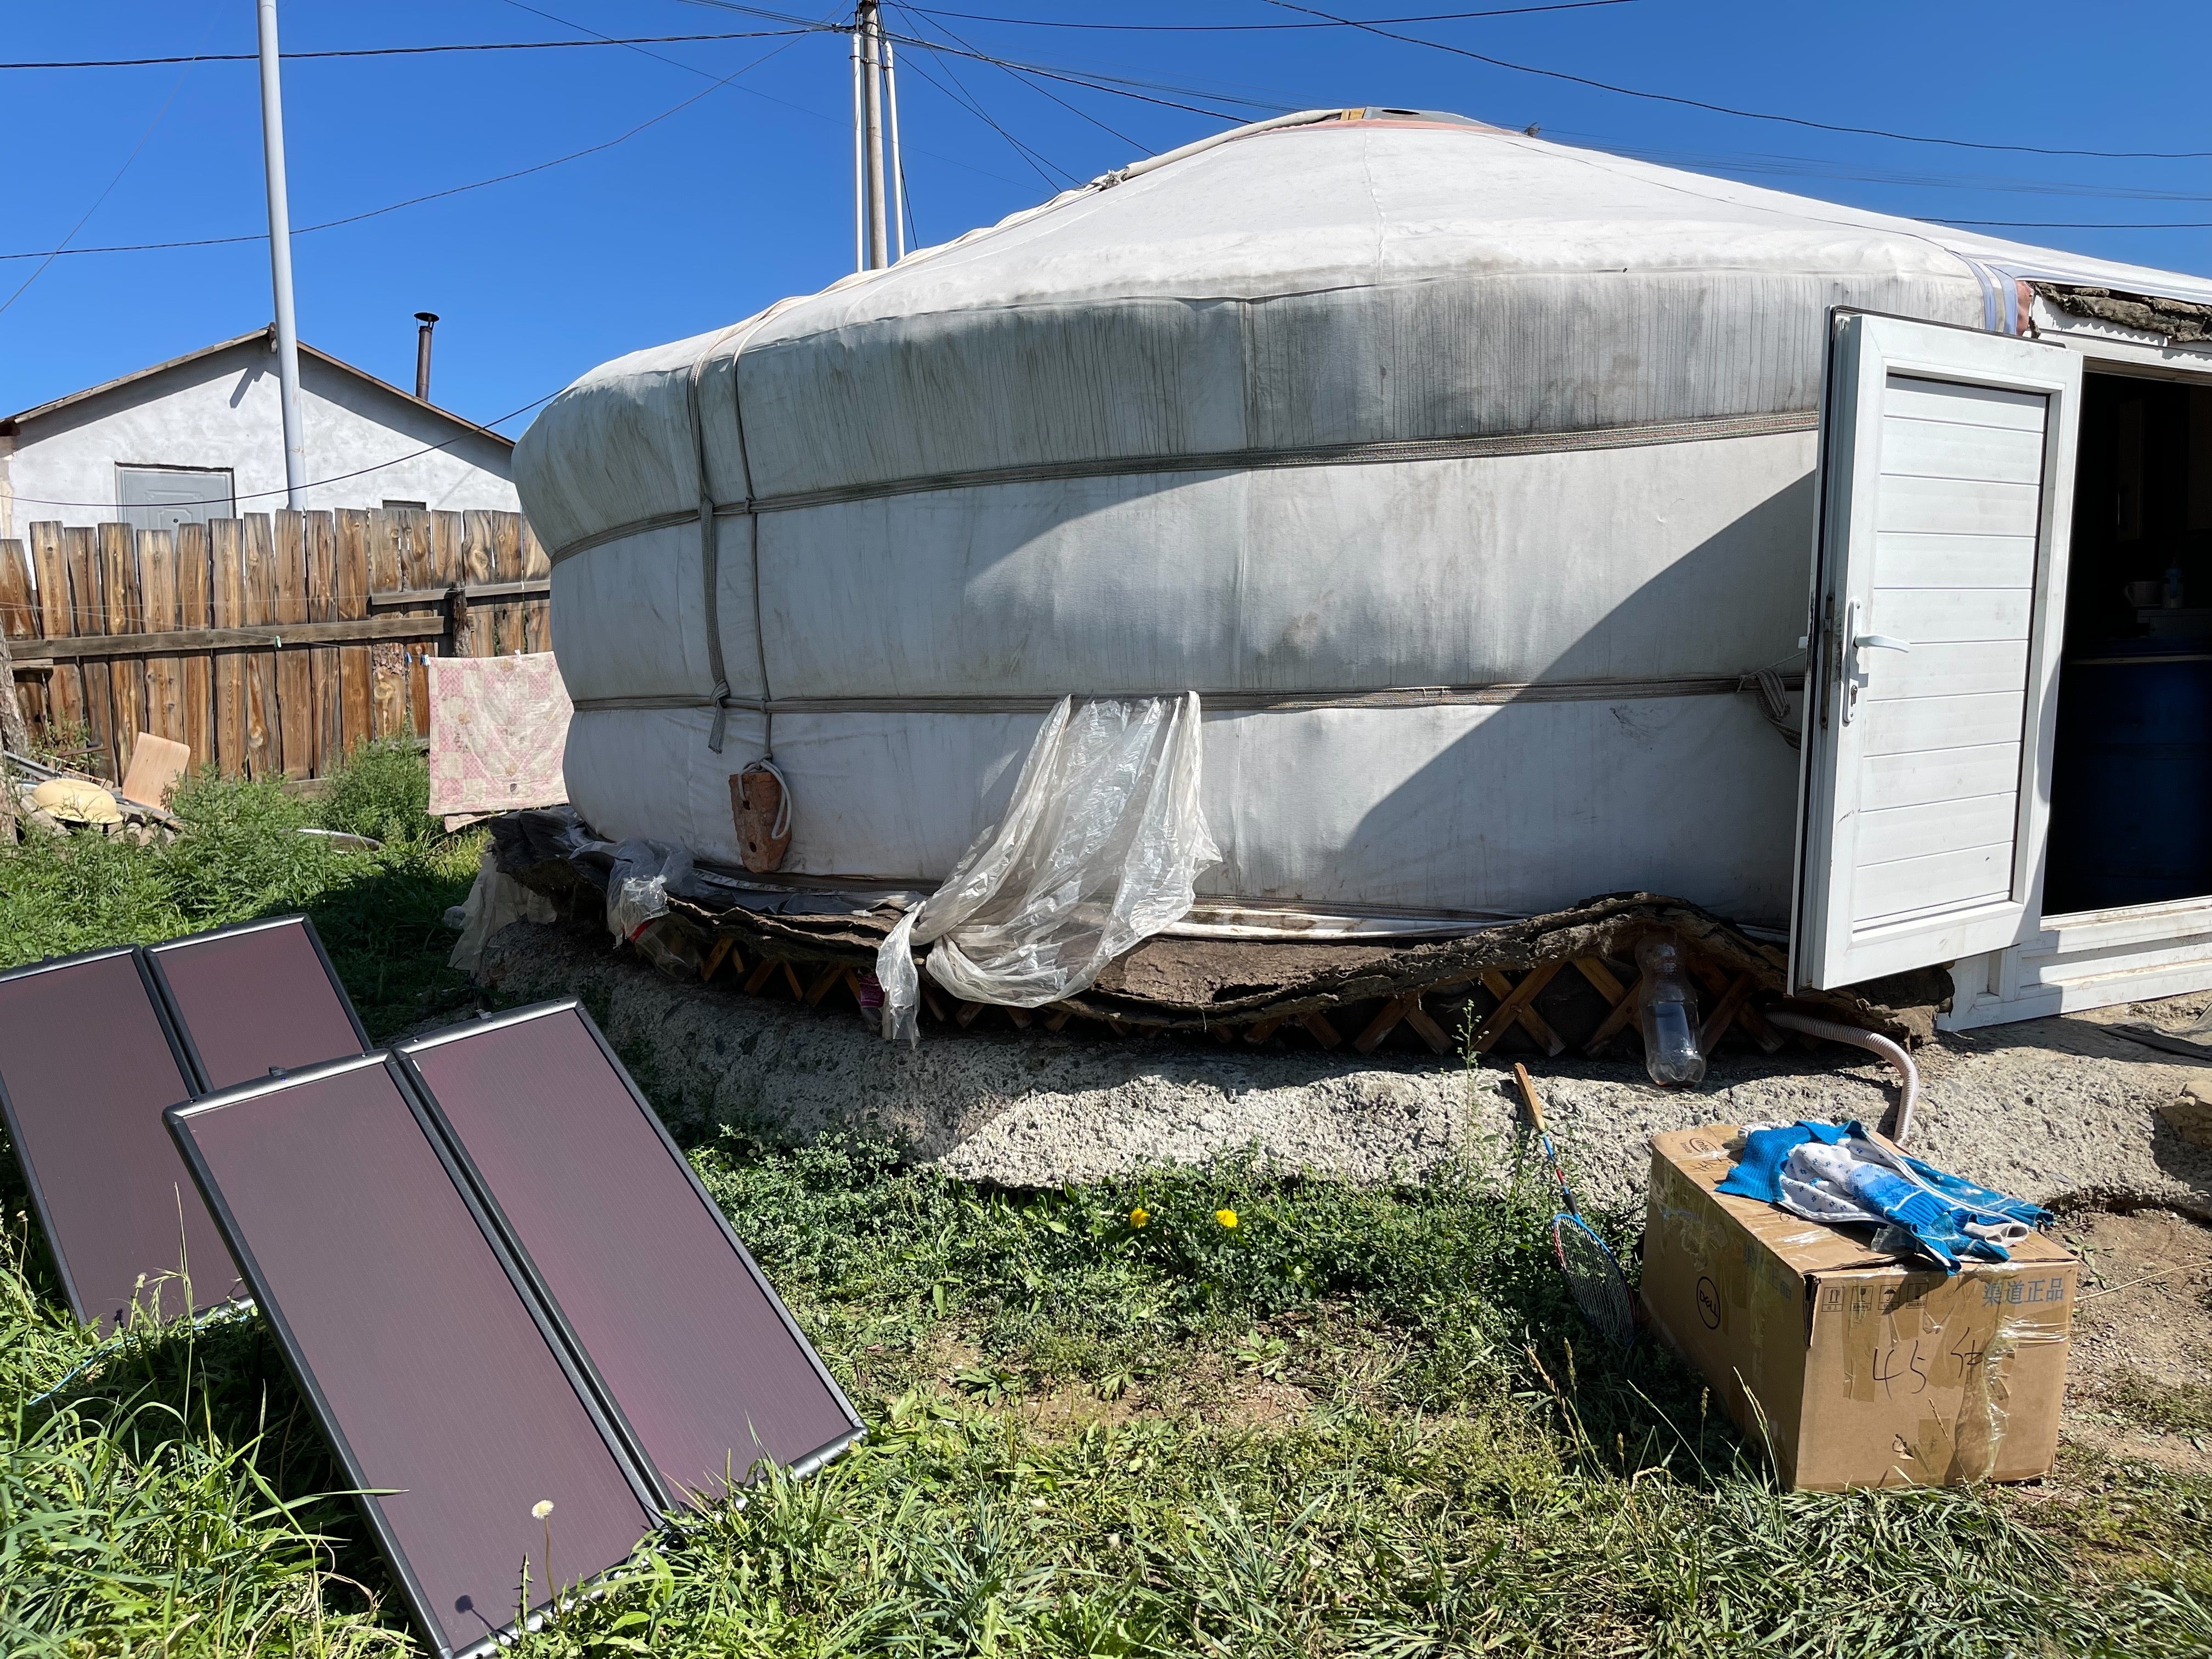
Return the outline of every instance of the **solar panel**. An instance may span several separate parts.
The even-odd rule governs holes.
[[[370,1044],[308,919],[295,915],[250,922],[153,945],[146,951],[199,1080],[198,1094],[265,1078],[273,1067],[289,1070],[365,1052]]]
[[[654,1524],[654,1494],[572,1361],[568,1339],[542,1307],[469,1191],[395,1062],[380,1054],[334,1062],[173,1109],[167,1119],[363,1509],[419,1622],[441,1655],[484,1650],[517,1616],[526,1561],[531,1609],[547,1605],[549,1581],[568,1586],[619,1565]]]
[[[158,1320],[215,1305],[241,1291],[231,1259],[161,1121],[162,1110],[194,1092],[189,1066],[137,949],[127,945],[43,963],[0,975],[0,1105],[70,1307],[80,1321],[109,1328],[125,1322],[134,1304]]]
[[[399,1048],[488,1210],[570,1328],[660,1480],[663,1504],[714,1495],[745,1480],[762,1457],[802,1474],[858,1438],[860,1420],[581,1006],[568,1000],[477,1022]]]

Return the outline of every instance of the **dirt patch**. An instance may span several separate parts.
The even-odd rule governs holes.
[[[2075,1313],[2064,1427],[2067,1438],[2091,1449],[2192,1474],[2212,1474],[2212,1228],[2172,1211],[2146,1209],[2125,1212],[2087,1211],[2063,1218],[2057,1231],[2083,1258],[2082,1291]]]

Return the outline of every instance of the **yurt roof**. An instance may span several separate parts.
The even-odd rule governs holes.
[[[518,478],[538,532],[556,550],[698,504],[697,454],[707,450],[708,494],[722,501],[853,489],[1104,455],[1419,439],[1440,430],[1538,430],[1804,406],[1814,343],[1799,339],[1807,307],[1847,302],[2012,332],[2024,313],[2024,284],[2044,282],[2212,304],[2212,280],[2045,249],[1571,146],[1450,116],[1372,108],[1305,112],[1224,135],[1115,173],[985,228],[705,335],[618,358],[579,380],[533,425],[517,453]],[[1361,387],[1358,367],[1385,346],[1400,353],[1442,349],[1453,388]],[[743,432],[734,447],[698,438],[690,410],[717,391]],[[1486,357],[1449,356],[1485,327],[1503,337]],[[964,380],[944,382],[933,359],[965,353]],[[1255,376],[1283,410],[1253,408]],[[1462,390],[1527,381],[1514,396]]]

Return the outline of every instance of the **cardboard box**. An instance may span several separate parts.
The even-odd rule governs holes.
[[[2078,1263],[2063,1247],[2039,1234],[2014,1250],[2009,1263],[1977,1263],[1950,1275],[1867,1249],[1868,1229],[1838,1229],[1795,1217],[1771,1206],[1714,1190],[1733,1167],[1741,1133],[1735,1126],[1712,1125],[1654,1135],[1641,1291],[1654,1326],[1705,1376],[1749,1441],[1767,1447],[1784,1479],[1795,1489],[2025,1480],[2046,1473],[2055,1457]]]

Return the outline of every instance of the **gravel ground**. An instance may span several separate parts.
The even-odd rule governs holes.
[[[1356,1180],[1414,1174],[1458,1149],[1486,1161],[1507,1154],[1516,1126],[1509,1073],[1492,1066],[1291,1051],[1234,1051],[1165,1039],[1086,1040],[1031,1032],[929,1036],[911,1053],[884,1043],[850,1010],[817,1010],[668,980],[629,957],[559,928],[517,922],[490,942],[481,977],[508,1002],[581,995],[662,1103],[692,1124],[742,1122],[803,1138],[841,1123],[885,1133],[960,1176],[1027,1188],[1101,1177],[1150,1161],[1192,1161],[1255,1144],[1287,1164]],[[2021,1196],[2063,1206],[2159,1205],[2212,1217],[2212,1154],[2179,1133],[2212,1117],[2187,1091],[2212,1103],[2212,1067],[2132,1042],[2106,1028],[2112,1020],[2194,1013],[2201,997],[1941,1036],[1919,1053],[1923,1085],[1911,1150],[1934,1163]],[[1878,1122],[1895,1096],[1887,1066],[1832,1046],[1766,1056],[1728,1053],[1694,1093],[1657,1090],[1634,1061],[1544,1061],[1535,1066],[1561,1146],[1589,1197],[1608,1205],[1640,1199],[1650,1133],[1697,1123],[1850,1118]]]

